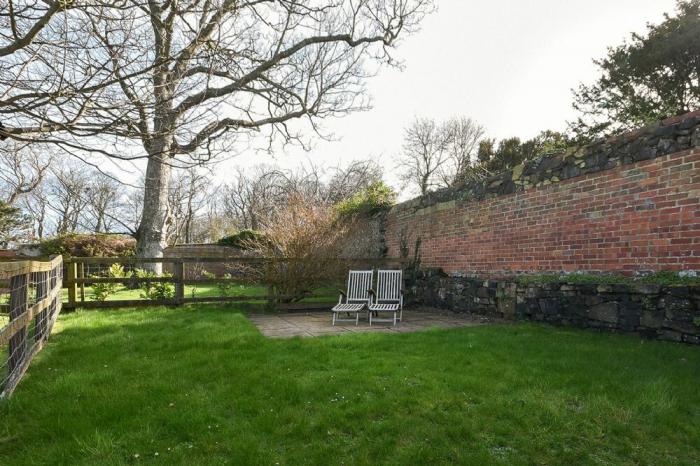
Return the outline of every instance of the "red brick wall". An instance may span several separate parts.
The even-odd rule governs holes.
[[[421,254],[423,266],[441,267],[446,271],[497,275],[518,272],[569,271],[597,271],[630,273],[643,270],[700,270],[700,149],[694,149],[611,169],[516,193],[474,202],[450,201],[420,209],[411,202],[397,206],[388,214],[386,236],[389,257],[398,256],[401,231],[405,231],[412,245],[417,234],[422,238]]]

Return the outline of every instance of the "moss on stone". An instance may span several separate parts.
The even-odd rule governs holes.
[[[518,180],[521,178],[524,168],[524,164],[521,163],[513,168],[512,171],[512,180]]]
[[[515,280],[520,284],[565,283],[609,284],[653,284],[665,286],[694,285],[700,285],[700,277],[696,276],[682,276],[673,271],[660,271],[648,275],[637,277],[632,277],[614,274],[601,274],[583,273],[561,274],[547,274],[525,275],[518,276]]]

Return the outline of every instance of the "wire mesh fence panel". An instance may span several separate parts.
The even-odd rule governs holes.
[[[33,261],[19,261],[0,264],[0,280],[5,280],[8,287],[3,289],[0,307],[2,314],[0,321],[0,347],[4,349],[0,355],[0,397],[8,397],[20,381],[33,357],[41,349],[48,338],[62,306],[62,273],[63,263],[60,256],[48,262]]]

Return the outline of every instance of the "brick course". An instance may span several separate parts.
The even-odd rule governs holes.
[[[420,203],[412,202],[397,206],[387,214],[385,239],[389,257],[399,256],[401,234],[407,236],[410,245],[420,236],[422,265],[429,267],[439,267],[448,272],[464,272],[482,275],[509,275],[515,273],[563,271],[618,272],[629,273],[657,270],[700,270],[700,147],[691,149],[523,190],[481,200],[453,199],[424,206]]]

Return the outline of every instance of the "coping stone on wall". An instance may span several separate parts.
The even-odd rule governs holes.
[[[396,212],[404,211],[426,213],[431,213],[430,206],[440,210],[454,207],[456,202],[469,202],[523,191],[532,187],[544,186],[564,180],[641,161],[648,160],[694,148],[700,148],[700,109],[684,115],[670,118],[640,129],[606,139],[600,139],[582,147],[573,147],[563,152],[547,154],[525,162],[509,170],[490,176],[484,180],[470,181],[453,187],[441,189],[396,205],[392,210]],[[632,169],[630,176],[635,176]]]

